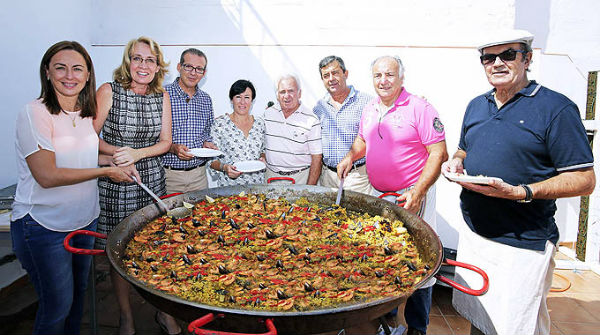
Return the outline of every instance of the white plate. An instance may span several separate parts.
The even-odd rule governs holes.
[[[450,180],[457,182],[465,182],[477,184],[486,184],[486,185],[490,183],[494,180],[501,182],[502,182],[502,179],[497,177],[477,176],[472,176],[463,174],[453,173],[446,173],[445,171],[444,176]]]
[[[223,153],[222,151],[216,150],[208,148],[193,148],[188,151],[193,155],[199,157],[205,157],[203,158],[210,157],[216,157],[224,154]]]
[[[257,160],[253,160],[249,161],[243,161],[234,163],[233,166],[235,166],[237,170],[237,171],[244,172],[253,172],[260,171],[266,168],[266,164],[261,161]]]

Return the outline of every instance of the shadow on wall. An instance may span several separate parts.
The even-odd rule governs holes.
[[[549,31],[550,19],[551,1],[541,1],[519,0],[515,0],[515,20],[514,27],[517,29],[524,29],[530,31],[535,37],[532,47],[541,48],[543,52],[546,48]]]
[[[298,73],[301,81],[305,81],[294,58],[281,44],[265,18],[250,1],[224,2],[211,0],[200,2],[178,1],[167,2],[155,0],[149,0],[143,8],[160,10],[141,10],[144,19],[140,24],[128,25],[126,30],[120,22],[127,22],[140,13],[140,9],[136,2],[123,2],[111,0],[104,2],[93,2],[92,12],[97,14],[92,16],[91,43],[94,47],[94,58],[98,84],[111,80],[112,71],[120,62],[123,46],[131,39],[140,36],[149,36],[161,44],[166,59],[170,61],[169,72],[164,80],[164,84],[172,83],[178,75],[177,68],[181,52],[190,47],[195,47],[203,51],[208,59],[206,75],[198,85],[212,97],[215,117],[233,112],[228,95],[231,84],[240,78],[250,80],[256,86],[257,96],[251,112],[256,115],[262,115],[268,101],[275,101],[274,82],[283,71]],[[209,179],[210,186],[214,186],[214,178]],[[167,24],[152,24],[160,21]]]
[[[436,212],[436,229],[437,233],[440,238],[443,247],[451,249],[456,250],[458,245],[459,234],[458,230],[454,228],[454,226],[464,224],[461,219],[461,222],[456,222],[450,223],[438,212]]]
[[[127,22],[140,14],[139,4],[135,2],[108,1],[94,2],[92,6],[92,15],[91,44],[97,49],[120,49],[111,51],[110,62],[100,59],[97,68],[98,82],[108,81],[113,70],[118,64],[121,56],[115,56],[122,51],[121,46],[131,39],[140,36],[149,36],[162,45],[166,57],[171,63],[165,83],[172,82],[177,76],[176,66],[181,52],[188,47],[197,47],[207,54],[208,62],[206,75],[200,84],[201,88],[209,93],[213,99],[217,116],[231,111],[228,96],[228,91],[231,84],[239,79],[246,79],[253,82],[257,91],[254,112],[262,113],[268,101],[274,101],[274,82],[280,74],[290,72],[298,74],[302,84],[308,80],[302,76],[301,66],[302,56],[292,53],[280,39],[286,35],[273,30],[273,24],[269,25],[269,12],[261,12],[251,1],[245,0],[235,2],[210,0],[200,2],[149,0],[145,2],[144,8],[161,10],[147,10],[141,9],[144,19],[140,24],[130,25],[125,30],[120,22]],[[316,93],[303,91],[303,97],[312,97]],[[97,51],[101,55],[108,56],[107,51]],[[154,24],[161,21],[166,24]]]

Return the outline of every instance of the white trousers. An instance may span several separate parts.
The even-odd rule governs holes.
[[[466,226],[460,232],[457,253],[457,260],[477,266],[486,272],[489,278],[489,289],[487,293],[478,297],[468,295],[458,291],[453,291],[453,305],[457,312],[469,321],[482,332],[489,335],[494,334],[509,335],[520,334],[527,335],[550,334],[550,319],[546,303],[546,298],[550,289],[555,264],[553,258],[556,248],[550,241],[546,242],[545,251],[539,251],[517,248],[492,241],[484,238],[474,233]],[[456,267],[455,281],[459,283],[475,289],[482,288],[482,280],[479,275],[471,271]]]

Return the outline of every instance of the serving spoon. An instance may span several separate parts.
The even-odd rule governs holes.
[[[343,184],[344,184],[345,177],[342,177],[340,180],[340,182],[336,199],[336,205],[340,205],[343,188]]]
[[[172,216],[176,218],[183,218],[191,215],[192,211],[185,207],[178,207],[173,209],[169,209],[165,203],[151,190],[134,176],[130,177],[145,191],[153,198],[156,200],[159,205],[165,211],[168,216]]]

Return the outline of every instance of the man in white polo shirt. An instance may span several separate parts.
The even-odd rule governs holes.
[[[301,91],[299,81],[294,75],[283,75],[277,82],[277,99],[280,104],[268,108],[265,112],[265,117],[266,132],[265,137],[267,166],[266,175],[267,180],[274,177],[289,177],[294,179],[296,184],[303,184],[316,185],[321,172],[322,162],[321,129],[318,117],[307,107],[300,103]]]

